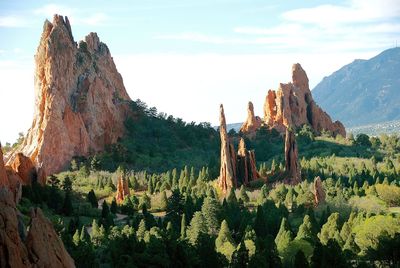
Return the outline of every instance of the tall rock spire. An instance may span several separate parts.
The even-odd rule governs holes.
[[[286,129],[285,142],[285,170],[287,178],[291,184],[296,184],[300,182],[301,182],[301,171],[298,159],[298,151],[295,136],[292,130]]]
[[[249,151],[246,147],[245,142],[243,138],[241,138],[239,142],[238,152],[237,157],[237,178],[239,182],[246,185],[251,181],[260,177],[256,167],[256,162],[254,150]]]
[[[227,132],[226,126],[226,122],[223,105],[221,103],[220,108],[220,128],[221,150],[221,160],[220,175],[218,180],[218,184],[224,194],[228,193],[232,187],[236,188],[237,184],[236,173],[236,154],[234,148],[229,139]]]
[[[245,133],[252,133],[259,129],[261,125],[261,119],[257,116],[255,116],[253,103],[250,101],[248,102],[247,113],[248,113],[246,121],[243,124],[240,129],[240,132]]]
[[[10,157],[7,164],[12,165],[19,151],[31,159],[36,168],[42,168],[42,174],[51,174],[62,170],[67,167],[73,156],[87,156],[97,151],[103,150],[106,145],[116,142],[124,133],[124,123],[128,110],[128,103],[130,99],[125,89],[122,78],[115,66],[113,59],[107,46],[99,40],[97,34],[91,33],[77,45],[73,38],[70,24],[67,17],[55,15],[53,22],[45,21],[41,38],[35,57],[36,70],[35,75],[35,110],[32,124],[22,145]]]

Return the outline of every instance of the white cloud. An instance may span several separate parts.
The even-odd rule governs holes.
[[[291,10],[283,13],[282,18],[289,21],[303,23],[309,23],[321,25],[335,25],[348,23],[377,21],[382,20],[386,20],[391,18],[400,16],[400,0],[382,0],[378,1],[374,0],[354,0],[345,5],[322,5],[310,8],[303,8]]]
[[[27,26],[27,22],[25,18],[18,16],[3,16],[1,17],[0,18],[0,27],[9,27],[14,28],[19,27],[23,27]]]

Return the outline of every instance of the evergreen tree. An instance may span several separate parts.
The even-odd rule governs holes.
[[[218,229],[220,222],[221,207],[217,200],[211,197],[206,197],[201,208],[202,215],[203,215],[206,221],[208,232],[211,235],[217,235]]]
[[[181,226],[180,237],[181,239],[185,239],[186,237],[186,227],[187,229],[186,222],[186,217],[184,213],[182,216],[181,222]]]
[[[117,207],[118,209],[117,204],[117,203],[115,198],[113,198],[110,208],[110,212],[114,214],[118,213],[117,212]],[[126,199],[128,199],[127,197]]]
[[[306,214],[304,217],[303,222],[300,226],[296,237],[297,240],[302,239],[310,242],[314,242],[315,240],[315,238],[313,234],[313,229],[312,224],[310,218],[310,216]]]
[[[256,218],[255,219],[253,228],[257,236],[258,237],[262,238],[266,237],[267,233],[267,226],[264,215],[262,206],[259,205],[257,208]]]
[[[65,194],[64,201],[62,209],[63,214],[67,216],[71,216],[73,213],[73,208],[71,199],[70,194],[70,192],[66,192]]]
[[[136,235],[138,239],[139,240],[143,240],[146,232],[146,224],[144,219],[142,219],[139,224],[138,229],[136,233]]]
[[[89,234],[87,232],[86,227],[87,226],[83,225],[81,230],[80,237],[80,241],[83,242],[88,242],[90,239]]]
[[[234,253],[233,253],[230,267],[237,268],[244,268],[248,267],[249,259],[249,252],[246,247],[244,241],[242,241],[239,245],[237,249]]]
[[[64,180],[62,184],[62,188],[66,193],[70,193],[72,190],[72,182],[70,178],[68,177],[70,176],[66,176],[64,179]]]
[[[72,240],[74,245],[77,246],[80,244],[80,233],[78,229],[77,229],[74,234],[73,237],[73,239]]]
[[[332,213],[328,218],[327,222],[322,226],[321,231],[318,235],[318,236],[320,240],[323,245],[326,245],[327,243],[330,239],[334,239],[335,233],[338,232],[338,224],[339,214],[337,213]]]
[[[102,206],[102,211],[101,216],[103,219],[107,219],[110,213],[110,210],[108,205],[106,201],[107,200],[104,200]]]
[[[240,196],[239,198],[243,200],[243,202],[247,203],[248,202],[250,201],[249,197],[244,187],[244,185],[242,185],[240,189],[240,193],[239,196]]]
[[[168,203],[167,196],[165,191],[162,191],[160,199],[160,207],[162,210],[166,210]]]
[[[230,232],[229,227],[226,221],[227,220],[223,220],[221,224],[220,230],[217,237],[215,241],[216,250],[226,256],[228,260],[230,260],[234,251],[235,251],[235,244]]]
[[[229,195],[228,193],[227,200],[228,204],[236,204],[237,202],[236,194],[235,193],[235,189],[232,187],[230,190]]]
[[[206,234],[207,232],[207,227],[206,222],[204,217],[200,211],[196,211],[198,212],[195,212],[193,217],[187,230],[187,236],[189,240],[192,245],[196,245],[201,234]]]
[[[291,232],[288,227],[287,220],[286,218],[282,218],[281,225],[278,233],[275,239],[275,244],[276,242],[277,249],[281,257],[282,256],[283,257],[286,251],[287,250],[292,239],[292,235]]]
[[[87,197],[88,202],[90,203],[93,208],[97,208],[98,206],[98,202],[95,194],[93,189],[91,189],[88,194]]]

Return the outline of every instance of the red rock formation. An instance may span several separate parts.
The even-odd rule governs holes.
[[[260,178],[260,176],[257,170],[256,165],[255,155],[254,151],[247,151],[246,146],[243,138],[241,138],[239,144],[238,152],[237,157],[237,180],[243,184],[247,184],[251,181],[255,179]]]
[[[223,105],[221,103],[220,108],[220,127],[221,149],[221,160],[220,175],[218,180],[218,184],[224,194],[228,193],[232,187],[237,188],[236,171],[236,154],[233,145],[232,145],[228,136],[226,126],[226,122]]]
[[[36,167],[41,167],[43,174],[52,174],[66,168],[73,156],[85,156],[104,149],[106,145],[116,142],[124,133],[124,124],[128,111],[128,103],[130,99],[125,89],[122,78],[116,68],[108,47],[100,41],[96,33],[91,33],[77,45],[73,38],[69,21],[67,17],[55,15],[52,23],[46,20],[40,42],[35,57],[36,68],[35,77],[35,110],[33,122],[21,147],[16,150],[31,158]],[[17,155],[15,152],[10,158],[8,163],[12,163]]]
[[[288,182],[293,185],[298,183],[301,182],[301,171],[298,159],[298,152],[297,145],[295,140],[295,136],[293,132],[287,129],[286,131],[285,140],[285,170]]]
[[[261,127],[261,124],[262,120],[257,116],[255,116],[254,111],[254,107],[252,102],[248,102],[248,106],[247,110],[248,114],[246,121],[243,124],[240,129],[240,132],[245,133],[252,133],[254,132]]]
[[[25,243],[27,247],[32,264],[38,267],[75,267],[73,260],[65,249],[63,244],[54,229],[51,223],[43,214],[40,208],[31,209],[31,220],[28,234]]]
[[[315,206],[317,206],[325,201],[325,192],[323,188],[322,182],[319,176],[314,179],[313,188],[314,200]]]
[[[128,181],[122,176],[121,176],[118,181],[117,187],[116,202],[120,204],[124,201],[125,197],[129,197],[130,195],[129,187],[128,185]]]
[[[18,175],[21,179],[23,184],[26,185],[31,185],[33,180],[37,180],[37,172],[35,167],[30,158],[29,158],[25,156],[21,153],[17,153],[15,157],[13,162],[11,163],[11,167]]]
[[[5,167],[3,158],[3,154],[1,144],[0,145],[0,187],[3,186],[8,187],[9,183],[8,178]]]
[[[24,232],[25,228],[15,204],[12,194],[8,188],[0,186],[0,267],[75,267],[73,260],[65,249],[61,240],[58,236],[49,220],[45,218],[39,208],[31,211],[31,221],[28,234],[25,241]]]
[[[18,204],[21,199],[22,195],[22,187],[23,183],[21,178],[20,177],[11,167],[7,166],[5,167],[9,183],[8,187],[13,194],[15,203]]]
[[[271,128],[274,128],[283,133],[288,126],[297,127],[307,124],[311,125],[314,130],[319,133],[323,130],[329,131],[336,136],[338,134],[346,137],[346,132],[344,127],[340,121],[333,122],[327,113],[322,110],[315,102],[312,97],[308,82],[308,78],[305,72],[302,68],[300,64],[294,64],[292,68],[292,82],[287,84],[281,84],[276,92],[269,90],[266,99],[264,106],[264,123]]]

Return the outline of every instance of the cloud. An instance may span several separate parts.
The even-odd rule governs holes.
[[[13,16],[4,16],[0,17],[0,27],[8,27],[13,28],[22,27],[26,27],[27,25],[28,24],[26,19],[22,17],[18,16]]]
[[[285,12],[281,15],[283,19],[294,22],[303,23],[308,23],[322,25],[336,25],[350,23],[355,23],[388,20],[388,19],[400,16],[400,0],[382,0],[378,1],[372,0],[354,0],[345,5],[321,5],[310,8],[304,8],[296,9]]]
[[[33,13],[37,15],[45,16],[49,18],[52,18],[54,14],[58,14],[68,16],[69,20],[72,25],[86,25],[95,26],[100,25],[107,21],[110,18],[105,13],[99,12],[92,14],[92,10],[72,8],[64,5],[52,4],[48,4],[34,10]]]

